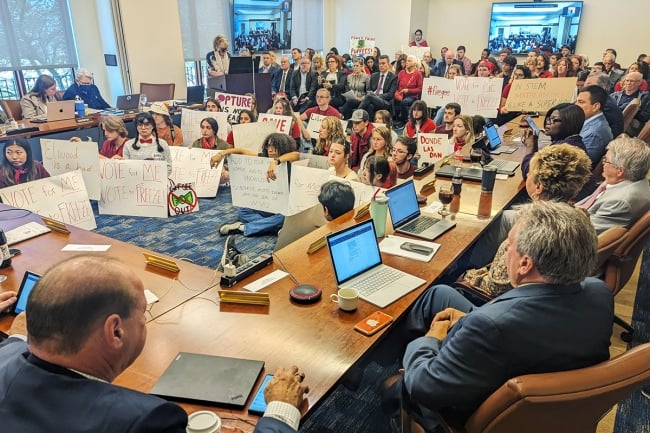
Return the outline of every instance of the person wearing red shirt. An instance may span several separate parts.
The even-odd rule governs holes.
[[[342,117],[341,113],[335,108],[329,105],[331,98],[330,91],[324,88],[320,88],[316,93],[316,100],[317,106],[306,109],[300,116],[301,121],[308,121],[312,113],[318,114],[322,116],[332,116],[341,119]]]
[[[436,125],[434,121],[428,117],[428,108],[426,103],[421,100],[415,100],[410,109],[408,122],[406,124],[404,134],[409,137],[413,137],[420,132],[425,133],[431,133],[435,131]]]
[[[358,109],[353,112],[351,119],[353,126],[353,132],[351,138],[351,146],[350,165],[352,169],[356,171],[360,168],[361,157],[368,151],[370,138],[374,129],[374,125],[369,122],[369,115],[364,109]]]

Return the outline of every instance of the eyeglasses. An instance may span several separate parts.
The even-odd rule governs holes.
[[[609,160],[608,160],[606,156],[605,155],[602,159],[602,163],[603,165],[606,164],[610,164],[614,165],[614,163]]]
[[[392,153],[402,154],[406,154],[409,152],[399,149],[394,149],[393,148]]]
[[[321,99],[328,99],[329,97],[325,95],[316,95],[316,98]]]
[[[550,117],[546,119],[546,123],[550,124],[561,123],[561,119],[557,118]]]
[[[137,127],[146,127],[151,126],[151,123],[147,121],[140,121],[136,123]]]

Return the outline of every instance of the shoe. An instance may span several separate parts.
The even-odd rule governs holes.
[[[235,244],[235,238],[232,236],[228,236],[224,245],[224,248],[220,264],[222,268],[227,264],[232,264],[236,266],[238,265],[234,263],[237,257],[241,252],[237,248]]]
[[[650,386],[645,386],[645,387],[641,389],[641,393],[645,398],[650,399]]]
[[[222,225],[219,229],[220,236],[224,236],[232,234],[243,233],[240,227],[244,224],[243,223],[239,221],[235,221],[237,222]]]

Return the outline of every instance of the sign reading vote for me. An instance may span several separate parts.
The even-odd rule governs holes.
[[[167,201],[168,183],[166,161],[140,160],[125,160],[103,159],[100,161],[101,189],[101,197],[99,203],[99,214],[139,216],[167,218],[168,213]]]
[[[81,171],[77,170],[66,173],[5,188],[0,190],[0,197],[3,203],[19,208],[27,209],[39,215],[51,218],[83,229],[92,230],[96,228],[96,224]]]
[[[223,164],[217,169],[212,169],[210,165],[210,160],[213,155],[220,151],[214,150],[169,146],[172,162],[172,172],[170,177],[176,184],[185,183],[193,183],[198,197],[216,197]]]
[[[273,213],[287,214],[289,197],[288,164],[284,163],[277,166],[275,172],[277,180],[267,181],[267,172],[271,159],[262,157],[232,154],[228,156],[228,166],[230,173],[230,179],[233,205]]]
[[[100,196],[99,153],[97,142],[85,141],[72,142],[67,140],[42,139],[40,140],[43,159],[43,165],[51,175],[58,175],[76,170],[80,170],[83,176],[85,185],[90,199],[98,200]]]
[[[426,162],[430,164],[434,163],[453,152],[453,146],[447,134],[423,133],[419,133],[417,136],[417,143],[418,151],[420,154],[419,162]]]

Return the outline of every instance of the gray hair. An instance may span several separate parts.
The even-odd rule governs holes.
[[[606,73],[602,72],[591,72],[588,76],[589,78],[594,77],[596,78],[596,85],[608,91],[610,86],[609,76]]]
[[[83,78],[84,77],[93,78],[93,75],[88,69],[84,68],[80,68],[76,70],[76,74],[75,75],[77,80],[79,80]]]
[[[516,239],[518,253],[529,256],[537,270],[548,283],[555,284],[568,284],[582,281],[585,277],[589,276],[595,265],[597,252],[597,237],[596,232],[587,215],[582,209],[576,208],[566,203],[547,201],[537,201],[517,208]]]
[[[609,162],[616,167],[624,169],[627,179],[633,182],[646,178],[650,165],[650,147],[642,140],[638,138],[634,138],[622,136],[610,142],[608,148],[610,158]]]

